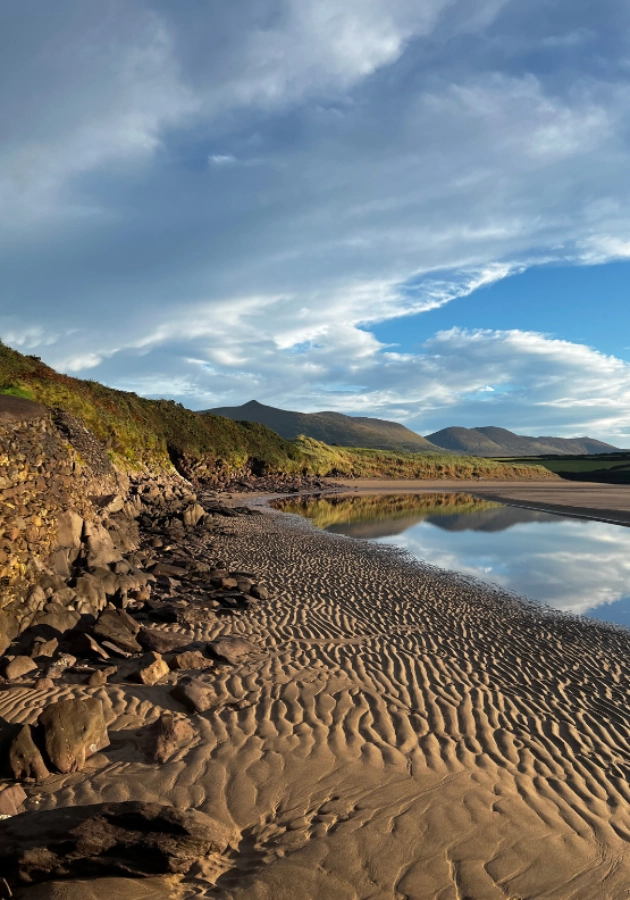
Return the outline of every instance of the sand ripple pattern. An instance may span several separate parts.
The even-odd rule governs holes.
[[[182,711],[165,688],[119,685],[62,688],[63,696],[101,696],[112,722],[112,748],[92,760],[88,771],[31,791],[32,808],[138,797],[164,798],[181,807],[197,807],[239,827],[242,844],[211,887],[201,874],[190,895],[229,900],[496,900],[630,898],[630,634],[605,626],[594,626],[528,607],[474,583],[416,564],[393,550],[315,531],[304,521],[269,510],[264,516],[233,520],[213,542],[232,568],[246,568],[272,587],[272,598],[240,617],[217,619],[212,615],[189,635],[199,640],[237,632],[258,643],[261,653],[237,669],[224,667],[211,676],[218,702],[212,711],[191,718],[196,738],[160,770],[147,764],[141,752],[144,731],[164,707]],[[0,715],[14,721],[32,721],[23,689],[0,693]]]

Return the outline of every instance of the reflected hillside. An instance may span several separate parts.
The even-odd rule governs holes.
[[[466,531],[471,530],[490,533],[503,531],[516,525],[534,522],[549,523],[556,522],[558,517],[550,513],[528,509],[507,506],[495,505],[495,508],[468,511],[463,514],[458,513],[427,517],[427,521],[441,529],[452,532]]]
[[[454,525],[459,519],[463,522],[470,516],[505,509],[499,504],[482,500],[465,493],[435,493],[417,495],[349,496],[283,501],[275,504],[277,508],[309,518],[317,527],[335,533],[342,533],[351,537],[374,538],[398,535],[422,520],[428,520],[437,524],[445,520],[447,530],[461,530]]]

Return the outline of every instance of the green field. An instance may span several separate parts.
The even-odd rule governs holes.
[[[516,465],[522,465],[533,464],[541,466],[567,480],[619,484],[630,484],[630,451],[622,451],[618,453],[565,457],[561,456],[518,458],[514,457],[506,458],[496,458],[497,462],[510,462]]]

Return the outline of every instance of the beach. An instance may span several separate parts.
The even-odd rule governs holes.
[[[233,831],[232,851],[186,875],[146,880],[118,879],[111,897],[210,897],[225,900],[368,900],[479,900],[540,898],[617,898],[628,897],[630,817],[630,634],[622,630],[558,615],[463,578],[425,566],[392,549],[320,532],[299,518],[262,507],[259,514],[222,519],[212,534],[213,552],[269,587],[269,598],[235,616],[206,615],[167,626],[193,644],[228,635],[246,638],[256,649],[234,665],[218,665],[203,676],[212,687],[214,702],[206,712],[190,715],[170,693],[171,683],[144,686],[119,680],[96,688],[67,682],[39,692],[25,685],[10,685],[0,692],[0,717],[26,723],[36,718],[33,710],[62,697],[101,699],[109,725],[110,747],[90,758],[82,772],[57,776],[28,788],[27,811],[122,800],[155,801],[207,813]],[[174,755],[160,766],[146,761],[142,736],[166,709],[192,727]],[[41,894],[25,889],[24,898],[90,896],[78,893]]]

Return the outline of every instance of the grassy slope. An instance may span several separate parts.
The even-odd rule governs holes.
[[[256,457],[272,470],[290,473],[308,472],[319,475],[338,474],[393,477],[448,478],[486,477],[493,478],[554,478],[548,470],[530,465],[517,465],[482,459],[331,447],[307,437],[288,442],[261,424],[235,422],[218,416],[199,415],[172,401],[143,399],[135,394],[111,389],[93,381],[84,381],[59,374],[34,357],[24,356],[0,343],[0,391],[32,398],[51,408],[60,407],[78,418],[107,445],[112,455],[119,463],[137,467],[170,468],[171,459],[185,457],[200,470],[238,472]]]

